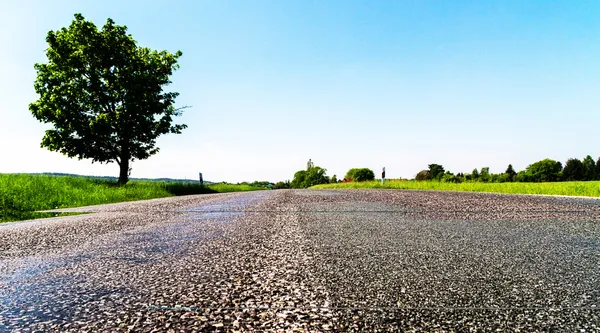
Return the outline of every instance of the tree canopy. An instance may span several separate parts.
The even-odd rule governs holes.
[[[588,155],[582,160],[575,158],[568,159],[563,167],[561,162],[550,159],[541,160],[531,164],[524,170],[517,173],[512,164],[509,164],[504,173],[495,174],[490,172],[490,167],[482,167],[480,170],[476,168],[470,173],[463,174],[463,173],[454,174],[449,171],[444,171],[443,165],[435,164],[429,164],[427,170],[422,170],[415,176],[415,180],[433,180],[445,182],[488,182],[492,183],[517,182],[544,182],[567,181],[579,181],[600,180],[600,158],[595,162],[592,156]],[[432,176],[434,173],[436,177]]]
[[[365,168],[352,168],[346,173],[345,178],[350,179],[351,179],[356,182],[370,181],[375,179],[375,175],[373,171],[371,169]]]
[[[158,136],[169,133],[180,133],[187,126],[183,124],[173,124],[173,117],[181,115],[183,108],[174,108],[177,92],[164,92],[163,88],[171,82],[169,78],[178,67],[177,60],[183,54],[179,51],[173,53],[140,47],[128,32],[126,26],[116,25],[110,17],[101,30],[80,14],[75,14],[75,18],[69,27],[48,32],[46,39],[48,46],[46,53],[48,63],[34,64],[37,75],[34,87],[40,99],[30,104],[29,108],[34,117],[43,123],[52,123],[53,128],[46,131],[41,143],[42,147],[81,159],[90,159],[94,162],[107,163],[115,162],[120,166],[119,183],[124,184],[129,180],[130,162],[139,159],[146,159],[160,151],[155,142]]]
[[[434,164],[429,164],[428,167],[429,174],[431,179],[437,180],[441,180],[442,176],[443,176],[445,171],[443,166],[442,165]]]
[[[584,180],[593,180],[597,179],[596,170],[596,164],[592,157],[588,155],[583,159],[582,163],[584,174]]]
[[[545,159],[540,161],[539,161],[532,164],[527,167],[526,170],[522,171],[518,174],[520,181],[531,182],[545,182],[556,181],[560,180],[561,176],[562,166],[561,162],[556,161],[551,159]]]
[[[584,165],[579,159],[575,158],[570,158],[572,159],[567,160],[564,167],[562,174],[562,179],[568,181],[576,181],[583,180],[585,175]]]
[[[418,172],[415,178],[418,181],[424,181],[429,180],[431,179],[430,172],[427,170],[422,170]]]
[[[475,168],[472,172],[472,174],[471,175],[473,180],[477,180],[478,179],[480,175],[479,176],[479,172],[477,168]]]
[[[505,172],[505,173],[507,176],[509,181],[513,181],[514,177],[518,174],[517,173],[514,169],[512,165],[513,164],[509,164]]]
[[[318,166],[309,166],[308,170],[301,170],[295,173],[292,181],[290,184],[290,188],[307,188],[316,185],[321,184],[325,184],[329,183],[329,177],[326,176],[326,170]]]

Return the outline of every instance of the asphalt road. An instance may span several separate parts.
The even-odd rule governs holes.
[[[600,331],[600,200],[444,192],[398,191],[361,191],[290,190],[180,197],[73,209],[95,213],[89,214],[0,225],[0,331],[293,331],[390,331]]]

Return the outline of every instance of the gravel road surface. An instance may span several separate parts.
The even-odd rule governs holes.
[[[518,331],[600,331],[600,200],[587,199],[447,192],[372,190],[284,190],[192,196],[69,209],[91,214],[0,224],[0,331],[178,332],[183,331]]]

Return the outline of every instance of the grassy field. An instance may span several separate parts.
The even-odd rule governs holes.
[[[393,180],[389,180],[382,186],[381,181],[377,181],[354,183],[356,182],[318,185],[311,188],[330,189],[361,188],[395,189],[418,190],[431,190],[454,191],[479,192],[486,192],[516,194],[535,194],[554,195],[577,196],[600,197],[600,181],[589,181],[538,183],[482,183],[478,182],[460,183],[447,183],[435,181]]]
[[[193,194],[247,191],[261,189],[245,185],[234,185],[217,183],[206,186],[201,186],[197,183],[162,182],[150,181],[131,181],[125,186],[121,187],[117,186],[111,180],[76,177],[22,174],[0,174],[0,222],[21,220],[53,216],[58,214],[46,213],[38,213],[34,211],[100,204]]]

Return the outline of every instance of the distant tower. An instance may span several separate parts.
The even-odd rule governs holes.
[[[314,168],[314,164],[311,160],[310,158],[309,161],[307,163],[307,170],[310,170],[313,166]]]

